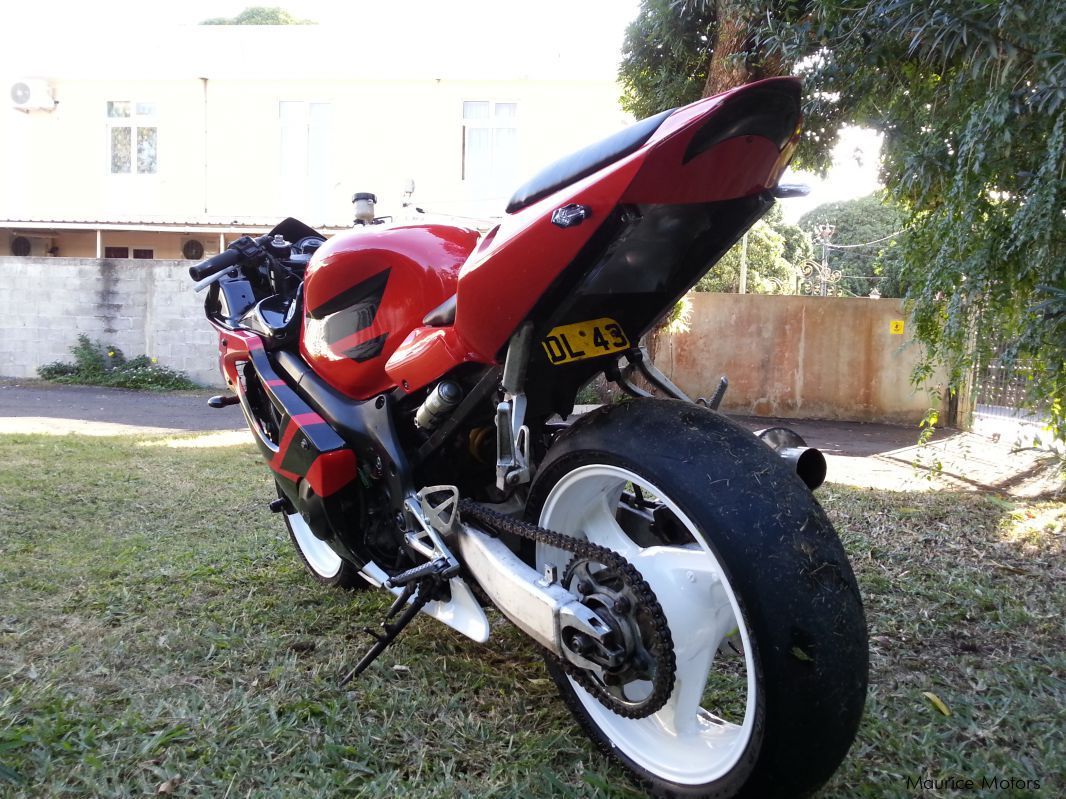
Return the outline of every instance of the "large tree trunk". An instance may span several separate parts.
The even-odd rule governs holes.
[[[707,77],[703,92],[704,97],[720,93],[752,81],[783,74],[783,64],[779,58],[769,58],[757,49],[750,33],[753,27],[750,6],[741,0],[715,0],[716,35]]]

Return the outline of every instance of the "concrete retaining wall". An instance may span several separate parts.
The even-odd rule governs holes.
[[[929,408],[940,405],[932,391],[943,387],[943,377],[934,378],[929,390],[915,390],[910,376],[921,354],[900,300],[882,299],[749,295],[694,293],[690,330],[683,334],[662,337],[654,353],[657,365],[690,395],[710,397],[723,373],[731,381],[722,406],[723,411],[748,415],[914,424],[922,420]]]
[[[726,294],[695,294],[690,332],[661,338],[655,362],[689,394],[710,397],[722,373],[731,379],[723,410],[750,415],[912,423],[920,421],[935,400],[927,391],[914,391],[909,377],[919,355],[900,301]],[[203,315],[202,296],[192,293],[187,261],[110,260],[0,257],[0,278],[5,288],[0,294],[0,376],[32,377],[43,363],[71,359],[69,351],[79,333],[121,348],[130,357],[144,353],[210,387],[223,384],[217,370],[217,338]],[[904,333],[891,332],[902,321]]]
[[[208,386],[223,385],[217,366],[217,337],[203,315],[203,295],[194,295],[186,261],[113,260],[1,257],[0,280],[4,288],[0,293],[0,376],[35,377],[38,366],[59,360],[71,361],[70,349],[79,334],[119,347],[129,357],[145,354],[158,359],[159,364],[186,372],[194,380]]]

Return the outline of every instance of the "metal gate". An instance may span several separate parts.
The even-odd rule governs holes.
[[[993,436],[997,440],[1002,437],[1020,444],[1031,444],[1037,439],[1046,439],[1049,420],[1046,409],[1027,405],[1026,398],[1032,375],[1032,366],[1023,359],[1010,359],[998,354],[979,368],[974,386],[974,396],[973,431]]]

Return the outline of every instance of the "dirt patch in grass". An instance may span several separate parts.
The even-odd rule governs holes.
[[[367,642],[358,631],[381,617],[388,597],[377,593],[345,594],[321,590],[301,572],[280,525],[264,506],[272,496],[270,479],[251,446],[176,449],[121,440],[11,436],[0,441],[0,706],[0,795],[13,797],[142,796],[165,786],[177,796],[283,797],[634,796],[622,772],[594,752],[566,714],[533,647],[497,618],[491,644],[481,647],[431,620],[421,619],[347,692],[336,682]],[[851,554],[864,594],[871,635],[871,689],[863,725],[850,755],[822,795],[832,797],[918,795],[906,781],[949,777],[1036,780],[1046,796],[1060,795],[1065,762],[1060,708],[1066,705],[1064,503],[1004,500],[979,493],[900,493],[829,486],[818,493]]]

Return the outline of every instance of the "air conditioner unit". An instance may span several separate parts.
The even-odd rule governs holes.
[[[17,81],[12,84],[9,91],[12,107],[25,112],[36,111],[51,111],[55,109],[56,103],[50,86],[46,80],[25,78]]]
[[[182,246],[182,252],[185,259],[192,260],[199,260],[203,258],[204,252],[204,247],[203,243],[196,239],[187,239]]]
[[[32,244],[30,240],[23,236],[15,236],[11,241],[10,246],[11,254],[15,256],[24,257],[29,256],[32,251]]]

